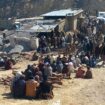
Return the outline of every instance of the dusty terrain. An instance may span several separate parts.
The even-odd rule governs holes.
[[[8,86],[6,86],[0,85],[0,105],[105,105],[105,72],[104,68],[97,68],[92,71],[93,73],[94,78],[92,80],[74,79],[74,78],[70,80],[63,80],[63,85],[61,86],[56,86],[58,87],[54,89],[54,95],[55,95],[53,100],[43,101],[45,100],[25,100],[13,99],[10,95],[10,91]],[[29,63],[28,61],[23,61],[25,62],[21,62],[15,66],[15,67],[19,69],[20,70],[25,70],[23,69],[27,67],[25,66]],[[12,71],[11,70],[9,71],[0,71],[0,77],[8,75],[10,76]],[[31,63],[33,63],[34,62],[30,62]],[[20,68],[17,67],[22,67]]]

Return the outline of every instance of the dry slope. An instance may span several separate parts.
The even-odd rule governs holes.
[[[105,105],[105,80],[104,75],[105,77],[105,72],[104,68],[99,69],[97,68],[92,71],[94,75],[94,78],[91,80],[75,79],[74,78],[70,80],[64,80],[63,82],[63,86],[58,86],[58,88],[55,88],[54,91],[54,95],[55,95],[53,100],[46,101],[42,100],[26,100],[12,99],[9,95],[9,87],[4,86],[0,85],[0,105]],[[20,70],[27,67],[23,66],[29,64],[29,62],[26,62],[22,63],[22,62],[15,67],[17,67],[21,66]],[[11,71],[0,71],[0,76],[7,75],[11,74]],[[30,63],[32,63],[31,61]]]

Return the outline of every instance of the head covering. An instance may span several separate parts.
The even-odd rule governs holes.
[[[22,73],[18,71],[15,76],[16,81],[17,80],[21,78],[20,77],[22,76]]]
[[[17,78],[18,77],[22,75],[22,73],[18,71],[16,74]]]
[[[29,76],[33,76],[33,75],[31,70],[27,70],[29,71],[27,72]]]
[[[28,64],[27,69],[30,69],[31,67],[31,65],[29,65]]]
[[[4,62],[4,59],[2,58],[0,58],[0,61]]]
[[[69,62],[68,65],[73,65],[73,63],[71,62]]]
[[[65,63],[65,65],[68,65],[70,63]]]
[[[71,60],[75,60],[75,56],[73,55],[71,58]]]
[[[82,64],[82,67],[87,67],[87,65],[86,64]]]
[[[79,67],[82,67],[81,63],[80,65],[79,63]]]
[[[88,56],[85,56],[85,59],[88,60],[89,60]]]
[[[76,58],[79,58],[78,54],[77,56],[76,54]]]
[[[49,65],[49,62],[46,62],[45,65]]]

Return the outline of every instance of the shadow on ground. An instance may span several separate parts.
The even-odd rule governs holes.
[[[5,93],[1,95],[4,97],[2,98],[7,99],[13,99],[13,97],[11,93]]]

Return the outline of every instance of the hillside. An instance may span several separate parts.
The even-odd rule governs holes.
[[[95,13],[96,10],[105,10],[105,1],[103,0],[0,0],[0,18],[16,17],[29,17],[39,15],[46,12],[53,10],[59,9],[68,8],[74,7],[81,8],[88,10],[89,7],[91,12],[92,10],[92,13]]]
[[[0,17],[9,17],[13,16],[20,17],[27,17],[39,15],[46,12],[57,9],[66,8],[70,8],[72,4],[72,0],[0,0]]]

